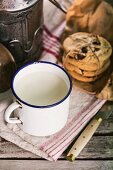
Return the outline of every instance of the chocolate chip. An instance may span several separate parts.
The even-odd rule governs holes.
[[[99,48],[94,48],[94,51],[99,51],[101,49]]]
[[[86,45],[84,48],[83,46],[81,50],[82,52],[83,53],[87,53],[88,52],[87,47]]]
[[[112,86],[112,81],[111,78],[108,82],[108,86]]]
[[[99,40],[96,40],[92,42],[94,45],[100,45],[101,43],[100,44]]]
[[[84,74],[84,70],[80,69],[82,76]]]
[[[76,54],[75,57],[77,60],[81,60],[85,58],[85,56],[81,54]]]
[[[69,58],[73,59],[73,57],[69,55]]]

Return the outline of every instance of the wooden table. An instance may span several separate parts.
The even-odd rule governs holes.
[[[79,156],[74,162],[70,162],[66,160],[64,156],[63,156],[56,162],[50,162],[41,158],[38,157],[28,152],[1,138],[0,139],[0,170],[50,170],[52,169],[57,170],[113,170],[113,115],[111,115],[109,119],[104,121],[98,129],[95,134],[87,145],[83,150]]]

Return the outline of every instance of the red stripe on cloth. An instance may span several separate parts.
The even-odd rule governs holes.
[[[53,47],[54,46],[58,48],[59,50],[60,44],[58,41],[54,42],[50,39],[43,39],[43,44],[48,46],[52,46]]]
[[[73,136],[72,139],[70,139],[70,141],[63,146],[60,150],[57,150],[57,152],[53,154],[52,153],[54,150],[48,153],[48,155],[52,157],[54,160],[55,155],[56,155],[62,151],[64,149],[65,151],[65,147],[68,146],[68,143],[69,145],[72,140],[73,138],[74,140]],[[76,128],[75,131],[71,134],[70,134],[69,138],[72,134],[73,135],[73,133],[74,133],[84,124],[85,124],[85,122],[89,120],[92,116],[91,114],[88,118],[79,124],[79,127]],[[59,154],[58,158],[60,156]],[[62,144],[62,143],[61,142],[61,144]],[[61,154],[62,154],[62,153],[61,152]],[[57,159],[57,158],[56,157],[56,159]]]
[[[45,47],[42,47],[42,50],[46,51],[46,52],[51,54],[55,56],[55,57],[59,57],[59,53],[56,53],[56,52],[49,49]]]
[[[87,114],[87,116],[84,116],[86,117],[82,119],[84,120],[79,120],[83,122],[78,122],[77,128],[75,125],[74,130],[70,135],[70,132],[67,140],[67,138],[63,141],[61,142],[63,143],[61,143],[56,147],[52,150],[50,148],[45,151],[44,149],[44,151],[54,159],[53,157],[55,156],[62,151],[63,148],[64,148],[65,151],[65,148],[68,144],[69,143],[71,142],[72,139],[76,136],[75,133],[76,131],[80,129],[81,131],[80,127],[84,124],[88,122],[89,119],[90,121],[90,118],[94,116],[100,108],[101,106],[102,108],[102,105],[106,102],[104,101],[99,101],[101,100],[97,101],[96,100],[95,104],[99,104],[96,110],[94,106],[94,110],[92,114],[91,115]],[[67,143],[63,145],[65,146],[62,146],[62,148],[60,148],[58,147],[62,145],[60,144],[66,143],[64,142],[67,141],[68,143]],[[57,159],[59,156],[55,159],[57,160]],[[54,154],[55,149],[56,151]],[[70,141],[69,142],[68,141],[69,139]]]
[[[60,47],[60,45],[59,38],[51,33],[47,28],[47,27],[44,26],[43,35],[43,47],[42,48],[44,56],[45,55],[50,54],[57,58],[59,57]]]
[[[70,141],[63,146],[62,146],[62,148],[60,148],[60,150],[57,149],[57,151],[54,154],[52,154],[54,150],[47,154],[53,158],[53,160],[57,160],[60,155],[58,153],[61,153],[62,154],[62,152],[66,149],[66,147],[68,147],[68,144],[70,144],[71,141],[75,138],[72,136],[73,134],[69,135],[73,137],[70,138]],[[75,133],[77,131],[78,128],[80,128],[84,124],[85,125],[97,113],[97,111],[94,112],[92,115],[88,115],[88,117],[84,121],[79,124],[79,127],[75,129],[75,131],[73,133]],[[102,103],[102,106],[104,103]],[[98,110],[100,109],[98,108]],[[61,152],[61,151],[63,151]],[[66,140],[67,141],[67,140]],[[64,150],[63,149],[64,149]],[[57,155],[57,156],[56,156]],[[56,157],[56,158],[55,158]]]
[[[49,156],[54,160],[52,161],[57,161],[57,160],[62,154],[66,149],[67,147],[68,149],[68,147],[72,142],[73,140],[69,142],[68,141],[67,145],[64,146],[58,153],[53,156]],[[59,156],[56,156],[57,155]]]
[[[59,143],[58,146],[55,147],[52,151],[51,148],[53,148],[53,146],[50,147],[50,148],[47,149],[51,151],[49,153],[56,149],[59,146],[64,142],[71,136],[71,134],[73,134],[72,132],[73,132],[74,129],[74,133],[80,126],[79,126],[79,123],[80,123],[80,125],[83,125],[81,123],[82,120],[84,120],[84,118],[88,115],[89,112],[95,107],[95,105],[97,105],[99,103],[99,101],[95,103],[95,105],[93,105],[93,108],[91,108],[91,110],[89,110],[89,112],[86,113],[86,114],[82,117],[82,119],[79,120],[79,122],[77,122],[77,124],[75,124],[75,126],[72,129],[70,129],[70,131],[63,137],[64,140]],[[77,126],[79,126],[77,129],[76,128]],[[65,138],[66,135],[66,138]],[[76,130],[75,129],[76,129]],[[67,136],[68,135],[68,136]]]
[[[58,51],[59,53],[60,45],[56,43],[53,43],[49,41],[49,44],[48,41],[43,41],[43,46],[46,48],[50,48],[48,49],[52,48],[52,52],[54,50],[56,53]]]
[[[44,29],[47,33],[49,35],[59,41],[60,41],[60,38],[54,35],[49,31],[45,25],[44,24]]]
[[[81,120],[79,122],[78,126],[74,126],[76,127],[72,129],[75,130],[71,133],[69,135],[68,138],[67,137],[62,143],[61,141],[60,145],[64,143],[66,140],[67,142],[67,139],[71,137],[69,136],[72,136],[84,123],[89,120],[90,117],[92,117],[92,115],[89,115],[85,120],[84,118],[87,116],[83,116],[85,117]],[[57,147],[52,150],[53,151],[48,152],[49,156],[50,154],[51,153],[58,147],[58,146]],[[59,151],[60,153],[60,151],[62,148],[61,149],[57,151],[54,155],[50,155],[52,156],[56,155]],[[82,121],[83,120],[83,123]],[[67,145],[67,144],[66,143],[66,145]],[[65,146],[65,145],[64,144],[64,146]]]
[[[55,43],[60,44],[60,42],[52,37],[50,37],[47,33],[46,34],[44,30],[43,35],[43,39],[44,43],[45,41],[49,43],[52,43],[57,44]]]
[[[81,115],[83,114],[81,113],[88,111],[88,110],[90,107],[91,105],[91,109],[93,107],[92,103],[93,105],[96,99],[94,98],[93,98],[88,105],[81,110],[77,115],[77,118],[75,115],[74,117],[68,124],[68,125],[64,127],[61,131],[50,140],[46,142],[42,145],[42,148],[45,148],[45,146],[47,150],[48,149],[54,146],[54,142],[53,145],[52,142],[52,141],[56,141],[57,143],[61,140],[71,131],[69,130],[69,132],[68,132],[64,135],[61,137],[60,136],[69,129],[71,128],[72,128],[72,126],[76,121],[79,117]],[[50,147],[46,147],[50,144],[52,144],[51,146]]]

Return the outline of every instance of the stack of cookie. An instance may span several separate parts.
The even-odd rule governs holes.
[[[77,33],[73,34],[64,40],[63,46],[65,53],[64,52],[63,62],[64,66],[69,73],[73,78],[76,85],[77,86],[86,91],[92,93],[97,93],[101,91],[108,79],[111,71],[110,61],[110,57],[112,53],[112,48],[109,42],[101,36],[88,33],[78,32],[80,33]]]

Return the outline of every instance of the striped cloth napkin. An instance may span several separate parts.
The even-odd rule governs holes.
[[[55,161],[57,160],[70,144],[80,132],[92,117],[95,115],[105,102],[105,101],[98,100],[92,99],[87,106],[82,109],[82,110],[75,114],[75,115],[70,122],[68,122],[66,126],[57,134],[52,138],[44,143],[41,147],[42,150],[46,153]],[[76,105],[75,106],[76,108]]]
[[[53,29],[52,33],[50,32],[46,26],[44,26],[43,37],[43,51],[42,55],[41,60],[49,61],[55,63],[59,62],[58,61],[60,49],[60,45],[61,45],[60,41],[60,37],[64,28],[65,24],[65,20],[64,22],[62,22],[60,26],[54,30]]]
[[[85,102],[88,101],[86,105],[79,107],[79,112],[78,110],[76,111],[75,109],[75,113],[65,127],[58,133],[41,145],[40,149],[43,151],[50,157],[54,160],[56,161],[65,150],[75,138],[78,134],[88,122],[98,111],[106,101],[104,100],[96,99],[95,96],[86,94],[87,98],[86,96]],[[44,34],[43,39],[44,45],[43,50],[44,50],[42,59],[53,62],[56,62],[57,64],[57,57],[59,57],[59,52],[60,42],[59,37],[61,34],[65,24],[65,22],[63,22],[55,31],[55,36],[53,31],[53,33],[51,33],[45,26],[44,29]],[[71,102],[71,107],[76,107],[76,102],[82,102],[80,101],[75,101],[78,99],[84,96],[81,93],[81,92],[73,86],[73,90],[74,96],[71,98],[74,98],[70,101],[74,103],[72,104]]]

